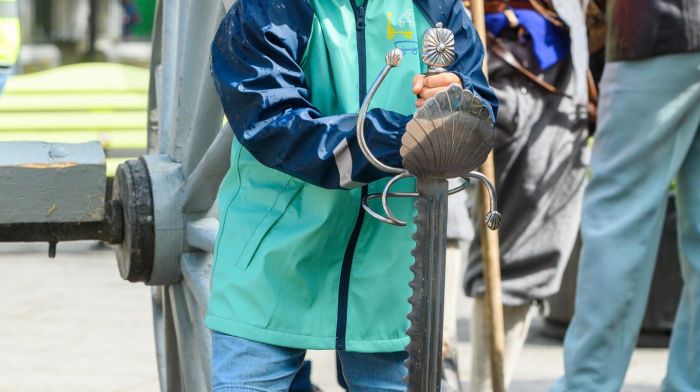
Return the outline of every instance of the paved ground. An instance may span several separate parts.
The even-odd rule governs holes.
[[[134,392],[158,390],[148,288],[142,285],[120,281],[112,251],[94,248],[94,243],[59,244],[57,259],[51,260],[46,257],[47,246],[42,245],[0,244],[0,392]],[[541,321],[537,321],[531,333],[529,340],[519,364],[511,391],[518,392],[544,391],[563,371],[560,342],[541,336]],[[665,371],[667,352],[662,349],[639,349],[634,355],[624,392],[656,391]],[[314,380],[327,391],[341,391],[334,386],[335,372],[333,352],[313,352],[309,355],[314,361]],[[459,348],[463,364],[462,377],[468,379],[468,356],[470,348],[467,335],[463,334]],[[461,303],[460,324],[467,328],[469,303],[465,300]]]

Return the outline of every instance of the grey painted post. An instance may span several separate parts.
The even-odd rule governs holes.
[[[75,144],[69,144],[34,142],[0,142],[0,220],[0,224],[36,222],[93,222],[102,220],[104,216],[105,190],[105,156],[102,148],[98,142]]]

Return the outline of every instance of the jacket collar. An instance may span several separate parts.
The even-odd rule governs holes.
[[[422,12],[426,18],[433,26],[440,22],[446,24],[452,12],[453,4],[452,6],[453,1],[435,0],[413,0],[413,2]]]

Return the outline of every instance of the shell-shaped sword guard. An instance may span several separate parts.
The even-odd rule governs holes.
[[[381,194],[367,195],[362,201],[362,206],[370,215],[383,222],[404,227],[406,223],[396,218],[389,207],[387,199],[391,197],[417,197],[418,193],[393,193],[390,189],[398,180],[412,176],[444,179],[461,177],[468,181],[448,193],[453,194],[467,187],[469,179],[476,179],[484,183],[489,192],[491,205],[485,219],[486,225],[494,231],[500,225],[501,217],[497,210],[494,185],[480,173],[472,171],[485,160],[493,146],[494,130],[487,110],[480,99],[456,84],[430,99],[415,113],[404,134],[400,153],[403,159],[403,168],[391,167],[378,160],[369,149],[364,136],[364,123],[371,100],[390,70],[401,63],[403,52],[399,49],[391,49],[385,57],[386,65],[370,88],[358,114],[356,130],[361,151],[372,165],[385,172],[395,174]],[[425,32],[423,46],[423,60],[429,67],[427,75],[442,72],[455,60],[453,33],[440,25]],[[385,216],[375,212],[368,204],[369,200],[381,198]]]
[[[495,131],[487,109],[479,97],[455,84],[437,94],[416,111],[413,118],[408,124],[402,139],[401,155],[403,159],[403,167],[412,174],[421,177],[446,179],[460,177],[472,171],[486,159],[494,144]]]

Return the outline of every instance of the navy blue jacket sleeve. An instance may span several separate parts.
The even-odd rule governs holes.
[[[241,0],[229,10],[218,30],[212,45],[211,60],[213,77],[227,118],[239,142],[262,164],[324,188],[350,188],[377,180],[388,175],[374,168],[362,155],[355,134],[357,113],[325,116],[310,101],[311,97],[300,63],[308,44],[313,18],[313,11],[305,0]],[[365,131],[369,147],[381,161],[392,166],[401,166],[400,148],[402,135],[410,117],[379,109],[373,109],[368,113]]]
[[[455,35],[456,61],[448,67],[448,71],[452,72],[460,76],[464,88],[469,90],[477,96],[480,97],[489,111],[492,121],[495,121],[499,103],[494,91],[490,87],[482,69],[484,58],[484,49],[472,22],[465,10],[461,1],[452,1],[452,7],[447,17],[445,27],[451,30]]]

